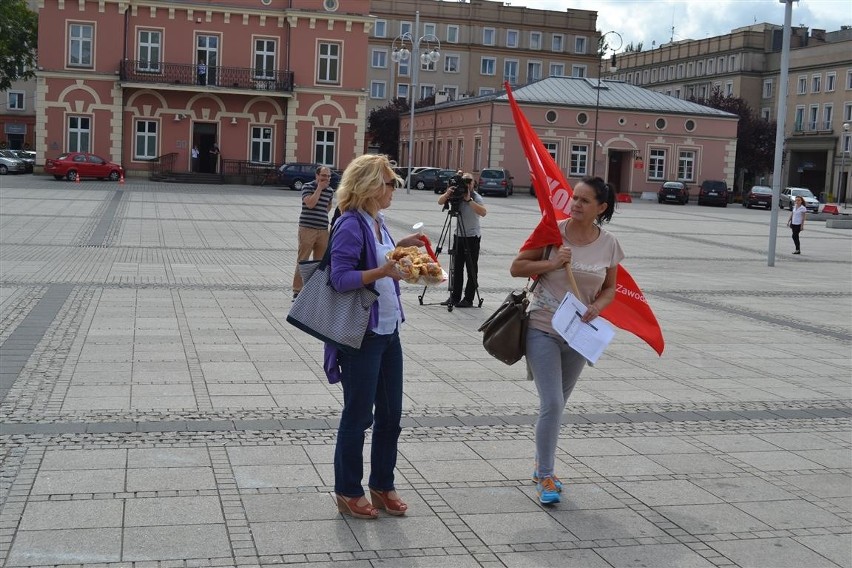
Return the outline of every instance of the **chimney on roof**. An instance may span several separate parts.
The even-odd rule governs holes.
[[[812,28],[810,38],[816,42],[825,43],[826,39],[826,30],[822,29],[813,29]]]

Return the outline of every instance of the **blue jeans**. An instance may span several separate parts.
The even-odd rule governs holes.
[[[526,340],[526,357],[540,398],[540,408],[535,433],[538,475],[542,477],[553,474],[556,449],[558,442],[562,416],[567,401],[586,363],[585,359],[573,349],[559,336],[552,335],[529,327]]]
[[[386,335],[378,335],[368,331],[360,350],[339,354],[344,401],[338,432],[334,458],[335,492],[346,497],[359,497],[365,493],[362,486],[363,470],[363,449],[366,429],[373,426],[371,460],[371,469],[368,484],[371,488],[386,491],[394,488],[394,470],[396,465],[398,440],[401,430],[403,367],[402,349],[398,332]]]

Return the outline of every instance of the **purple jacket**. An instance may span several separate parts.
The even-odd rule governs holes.
[[[359,212],[347,211],[340,216],[333,228],[331,242],[331,283],[335,290],[343,292],[363,287],[361,272],[357,267],[361,258],[362,250],[366,249],[366,269],[378,268],[379,264],[370,226]],[[340,381],[340,369],[337,361],[338,349],[333,345],[325,344],[324,357],[324,369],[330,384]],[[378,322],[378,301],[371,306],[368,329],[373,328]],[[397,299],[403,322],[405,318],[401,303],[399,282],[394,282]],[[369,237],[369,246],[365,246]]]

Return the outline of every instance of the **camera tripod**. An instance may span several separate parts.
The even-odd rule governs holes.
[[[439,257],[448,238],[452,238],[448,251],[449,255],[448,278],[448,290],[451,298],[454,291],[455,258],[457,254],[458,238],[453,238],[458,233],[465,235],[464,222],[457,208],[458,204],[448,203],[448,210],[435,250],[435,257]],[[464,248],[464,262],[469,278],[473,267],[473,260],[468,249]],[[478,279],[477,275],[475,294],[476,298],[474,305],[480,308],[484,301],[479,294]],[[418,297],[420,305],[434,305],[432,304],[424,304],[424,300],[428,286],[424,286],[422,293]],[[447,311],[453,311],[454,305],[450,301],[447,305]],[[454,223],[457,230],[453,231]]]

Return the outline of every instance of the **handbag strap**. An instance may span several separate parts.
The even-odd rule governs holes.
[[[320,270],[331,264],[331,260],[332,242],[339,225],[336,221],[332,226],[330,233],[328,245],[317,269]],[[367,270],[367,255],[366,250],[368,239],[368,233],[365,232],[364,225],[361,220],[356,218],[356,221],[361,229],[364,239],[364,246],[362,246],[359,261],[355,268],[358,270]]]
[[[528,278],[528,293],[532,293],[539,283],[540,279],[540,274],[539,277],[534,280],[532,286],[529,286],[529,280],[532,280],[532,278]],[[553,245],[548,245],[545,250],[542,256],[542,260],[546,260],[549,256],[553,248]]]

